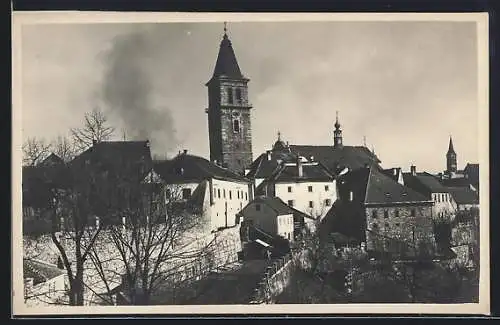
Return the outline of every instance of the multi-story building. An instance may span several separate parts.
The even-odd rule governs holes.
[[[188,154],[186,150],[170,160],[162,161],[154,163],[152,174],[148,175],[145,179],[156,179],[166,186],[166,200],[184,200],[196,203],[201,209],[205,218],[205,223],[209,230],[231,227],[237,225],[236,215],[252,198],[253,194],[250,182],[242,176],[200,157]]]
[[[337,179],[338,189],[338,199],[325,218],[324,226],[328,233],[339,233],[349,238],[350,242],[365,243],[368,251],[400,253],[415,248],[433,248],[435,244],[433,232],[432,211],[433,201],[421,194],[395,181],[381,172],[377,168],[367,167],[347,173]]]
[[[457,205],[453,197],[448,189],[440,183],[438,178],[431,174],[424,172],[418,173],[415,166],[411,166],[409,173],[403,173],[403,177],[405,186],[409,187],[418,192],[426,196],[426,197],[434,202],[432,210],[433,220],[445,220],[449,221],[453,219],[457,209]]]
[[[274,173],[259,185],[256,190],[256,194],[272,197],[277,197],[290,206],[316,219],[322,219],[331,207],[333,203],[337,198],[335,179],[333,175],[320,163],[316,161],[309,161],[303,157],[298,156],[296,162],[282,162],[277,168]]]

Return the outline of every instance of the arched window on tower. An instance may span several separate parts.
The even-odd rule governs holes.
[[[240,124],[238,119],[233,119],[233,132],[238,133],[240,132]]]
[[[241,88],[236,88],[236,100],[238,104],[241,104],[242,102],[242,93]]]

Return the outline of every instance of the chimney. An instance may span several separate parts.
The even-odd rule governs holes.
[[[267,160],[270,161],[271,159],[271,151],[269,150],[265,153],[267,153]]]
[[[397,174],[397,169],[395,168],[393,168],[393,175],[396,176]]]
[[[297,159],[297,163],[298,177],[303,177],[303,168],[302,163],[300,155]]]
[[[186,155],[188,151],[189,150],[185,149],[183,151],[184,155]]]
[[[412,165],[410,168],[410,171],[412,176],[416,176],[416,166]]]

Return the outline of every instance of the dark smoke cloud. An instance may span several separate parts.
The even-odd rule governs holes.
[[[115,38],[110,49],[104,56],[105,67],[102,94],[107,111],[123,123],[127,140],[150,140],[153,153],[163,155],[174,150],[178,144],[174,121],[170,109],[164,104],[158,104],[154,102],[153,86],[148,70],[151,64],[148,60],[151,49],[151,43],[145,33],[138,32],[133,34],[121,35]]]

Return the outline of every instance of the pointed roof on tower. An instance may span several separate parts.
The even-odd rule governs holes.
[[[449,146],[448,153],[455,153],[453,145],[452,137],[450,136],[449,142]]]
[[[224,33],[223,38],[220,44],[220,47],[216,63],[213,74],[213,77],[218,77],[223,76],[231,78],[243,78],[242,74],[237,61],[232,45],[227,33],[226,23],[224,23]]]

